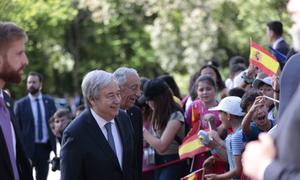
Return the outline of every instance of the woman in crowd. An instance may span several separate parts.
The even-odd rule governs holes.
[[[163,164],[174,160],[179,159],[178,148],[185,134],[184,120],[184,116],[181,109],[178,104],[174,101],[172,93],[168,86],[163,80],[159,79],[149,80],[145,86],[144,90],[144,94],[147,103],[153,111],[151,119],[151,129],[149,132],[145,127],[143,130],[144,139],[155,149],[155,165]],[[155,171],[155,180],[168,180],[179,179],[185,175],[186,175],[186,162],[180,162],[159,169]]]

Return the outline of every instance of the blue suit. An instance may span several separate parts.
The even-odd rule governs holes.
[[[275,49],[284,55],[287,56],[288,53],[290,49],[288,44],[287,44],[285,40],[282,40],[279,42],[278,43],[274,49]],[[280,66],[282,70],[283,68],[285,64],[286,63],[279,60]],[[275,57],[277,56],[275,55],[274,55]]]
[[[24,144],[24,148],[27,155],[33,162],[37,169],[41,166],[43,166],[41,171],[43,177],[47,177],[48,171],[48,165],[49,155],[52,149],[56,154],[56,142],[55,137],[50,129],[48,121],[52,115],[56,112],[56,107],[54,101],[51,97],[43,95],[42,98],[45,109],[45,117],[49,138],[48,144],[42,145],[45,147],[40,148],[38,144],[35,141],[35,133],[34,116],[32,110],[29,96],[26,96],[17,101],[15,107],[16,120],[21,130],[22,139]],[[34,163],[37,161],[37,164]],[[43,179],[45,178],[40,178]]]

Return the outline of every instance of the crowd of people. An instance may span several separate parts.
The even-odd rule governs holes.
[[[300,67],[300,5],[298,0],[290,0],[287,7],[294,24],[292,30],[293,42],[292,49],[283,39],[283,24],[279,21],[272,21],[266,24],[268,40],[271,48],[280,65],[280,70],[271,77],[255,66],[239,55],[229,59],[229,77],[223,82],[218,64],[213,61],[202,66],[190,78],[188,95],[183,97],[173,77],[169,74],[150,79],[139,76],[137,69],[121,67],[112,72],[101,70],[92,70],[83,77],[81,87],[84,103],[73,112],[69,109],[57,108],[52,97],[42,93],[43,76],[37,72],[28,72],[26,81],[28,95],[14,101],[4,89],[7,82],[19,83],[25,67],[29,63],[25,51],[25,45],[28,37],[23,29],[11,22],[0,22],[0,166],[0,180],[46,180],[48,175],[49,161],[53,171],[59,170],[62,180],[126,179],[131,180],[147,179],[164,180],[180,179],[194,171],[202,170],[205,179],[300,179],[300,160],[297,154],[300,148],[296,140],[300,135],[298,128],[300,118],[298,113],[300,96],[299,86],[300,78],[298,71]],[[204,144],[209,150],[197,154],[191,159],[181,159],[178,152],[187,135],[196,123],[197,129],[207,133],[208,141]],[[218,171],[213,171],[218,162],[224,162]],[[286,56],[286,60],[282,60],[276,52]],[[50,160],[50,151],[56,155]],[[32,172],[33,167],[36,173],[34,179]],[[57,150],[56,144],[60,144],[61,149]]]

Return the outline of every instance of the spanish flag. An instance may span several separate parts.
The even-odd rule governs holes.
[[[179,148],[179,153],[180,159],[189,158],[187,157],[191,158],[196,155],[203,152],[211,150],[208,147],[204,146],[198,137],[198,132],[200,129],[200,122],[199,124],[200,116],[198,104],[194,103],[192,107],[192,128],[183,140],[183,142]]]
[[[202,144],[202,143],[198,137],[197,133],[196,133],[185,140],[179,148],[179,153],[180,159],[188,158],[192,158],[194,156],[203,152],[209,151],[211,149]]]
[[[197,106],[200,106],[196,103],[194,104],[192,104],[192,120],[191,124],[192,128],[191,129],[183,140],[183,142],[187,139],[195,134],[197,134],[200,128],[200,122],[199,124],[200,118],[199,107]]]
[[[277,60],[273,57],[271,53],[270,53],[258,44],[253,41],[251,41],[250,57],[251,63],[252,63],[260,69],[266,74],[269,76],[273,76],[272,75],[277,73],[279,66],[279,64]]]
[[[180,179],[183,180],[200,180],[198,179],[204,180],[205,171],[206,170],[202,168],[198,170],[193,172],[182,178]]]

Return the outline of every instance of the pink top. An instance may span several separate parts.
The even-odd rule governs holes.
[[[185,114],[186,118],[186,122],[189,127],[191,128],[192,126],[192,107],[195,106],[196,106],[198,110],[196,113],[200,113],[195,115],[197,118],[197,116],[200,117],[200,129],[209,129],[208,122],[204,120],[204,115],[210,113],[214,115],[214,117],[215,117],[213,122],[217,128],[222,123],[219,117],[220,112],[218,111],[212,111],[208,110],[208,108],[204,106],[203,102],[200,100],[195,100],[188,108]]]

